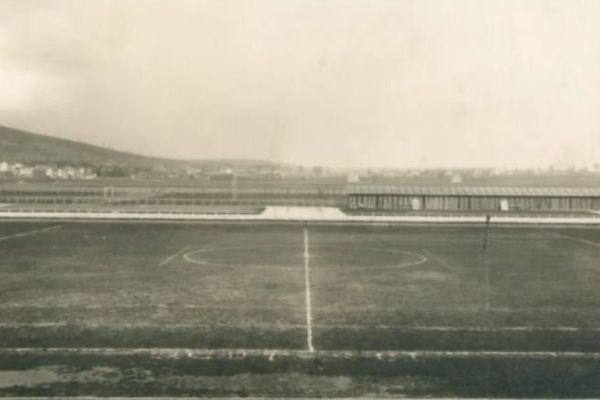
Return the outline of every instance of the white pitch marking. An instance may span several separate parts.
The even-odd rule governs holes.
[[[427,256],[435,261],[441,265],[448,270],[454,270],[454,268],[452,267],[447,263],[438,257],[434,255],[430,252],[426,250],[423,250],[423,253],[427,255]]]
[[[96,304],[81,305],[63,304],[50,305],[37,303],[27,304],[20,303],[18,304],[0,304],[0,310],[27,309],[36,309],[40,310],[51,309],[74,309],[93,310],[116,309],[133,309],[148,308],[147,306],[141,305],[113,305],[109,306]],[[306,305],[241,305],[197,304],[183,304],[168,308],[199,309],[232,310],[286,310],[298,308],[304,309]],[[579,311],[571,308],[549,307],[515,309],[492,307],[489,311],[499,313],[515,313],[532,312],[549,314],[565,312],[573,313]],[[394,312],[410,310],[418,310],[418,307],[399,307],[387,306],[383,307],[363,306],[353,306],[352,311]],[[430,310],[438,312],[442,311],[449,312],[469,312],[480,309],[477,307],[454,307],[432,306]],[[597,316],[599,311],[595,309],[592,311],[584,311],[583,314]],[[326,305],[323,306],[313,306],[314,309],[320,309],[327,310],[331,307]]]
[[[355,270],[371,270],[378,269],[376,270],[397,269],[401,269],[416,266],[424,263],[428,261],[427,257],[415,252],[405,250],[401,250],[386,248],[365,248],[369,250],[400,254],[406,254],[411,255],[417,258],[417,259],[413,261],[409,261],[398,265],[385,266],[375,267],[343,267],[345,268]]]
[[[247,250],[271,248],[284,248],[288,247],[293,248],[292,246],[280,245],[271,245],[257,246],[240,246],[220,248],[206,248],[190,251],[184,254],[183,257],[187,262],[209,267],[235,267],[235,265],[231,264],[220,263],[212,262],[193,257],[197,254],[208,253],[228,252],[242,250]],[[247,265],[254,268],[285,269],[289,269],[289,267],[285,267],[265,265]]]
[[[306,313],[307,341],[307,346],[310,353],[314,352],[313,342],[312,335],[312,310],[311,299],[310,278],[310,274],[309,267],[310,269],[309,259],[310,261],[309,244],[308,231],[305,227],[304,232],[304,261],[305,283],[305,291]]]
[[[34,329],[67,327],[100,328],[115,329],[138,328],[151,328],[168,329],[172,330],[176,329],[195,328],[212,328],[216,327],[223,328],[231,328],[246,329],[250,328],[264,330],[299,329],[305,328],[305,324],[278,324],[254,322],[250,323],[179,323],[170,323],[166,325],[158,323],[109,323],[109,324],[94,322],[88,322],[74,323],[71,321],[61,321],[59,322],[40,322],[24,323],[0,322],[0,328],[8,328],[17,329],[30,328]]]
[[[209,267],[235,267],[232,264],[218,263],[205,260],[200,258],[196,258],[196,255],[206,253],[245,250],[273,248],[293,248],[293,246],[285,245],[265,245],[261,246],[240,246],[221,248],[208,248],[193,250],[183,254],[183,258],[188,262]],[[422,264],[428,261],[427,257],[417,253],[405,250],[390,249],[390,248],[359,247],[354,250],[385,252],[398,254],[409,255],[415,258],[415,260],[406,262],[398,265],[372,267],[360,267],[344,266],[343,268],[349,270],[376,270],[399,269],[410,267]],[[270,265],[248,265],[254,268],[282,269],[289,270],[289,267],[285,267]],[[316,247],[320,248],[331,248],[336,249],[340,246],[330,245]]]
[[[543,333],[570,332],[574,333],[587,332],[600,332],[600,327],[552,326],[545,327],[525,326],[484,327],[476,326],[416,326],[394,325],[367,325],[345,324],[319,324],[313,326],[324,329],[369,330],[375,329],[386,330],[393,330],[405,332],[472,332],[487,333],[510,332]],[[40,322],[24,323],[0,322],[0,328],[11,328],[15,329],[32,328],[56,328],[63,327],[108,328],[122,329],[127,328],[160,328],[164,325],[153,323],[114,323],[108,324],[88,322],[74,324],[68,321],[60,322]],[[295,329],[304,328],[306,324],[281,324],[259,323],[237,323],[233,324],[223,323],[178,323],[167,325],[168,329],[198,328],[220,327],[245,329],[254,328],[268,330]]]
[[[43,233],[62,228],[58,225],[46,228],[35,230],[24,232],[2,237],[0,237],[0,241],[3,241],[12,239],[22,237],[30,236],[39,233]]]
[[[51,309],[99,310],[112,309],[128,309],[132,310],[144,308],[148,308],[148,305],[126,305],[122,304],[109,306],[98,304],[81,305],[63,304],[50,305],[44,304],[34,304],[0,304],[0,310],[25,309],[36,309],[40,310]],[[267,305],[263,306],[257,305],[241,305],[199,304],[183,304],[178,306],[166,307],[168,308],[177,309],[175,308],[190,309],[239,310],[287,310],[296,308],[300,308],[304,309],[305,305]]]
[[[187,262],[204,266],[210,266],[227,267],[231,267],[231,265],[218,263],[212,263],[199,259],[193,258],[192,255],[202,252],[204,251],[202,250],[194,250],[196,251],[191,251],[184,254],[183,257]]]
[[[166,265],[174,259],[186,251],[190,249],[190,246],[187,246],[182,249],[168,257],[163,260],[158,266],[161,267]]]
[[[580,238],[562,234],[555,234],[557,237],[562,238],[569,239],[575,241],[592,246],[599,247],[600,247],[600,243]]]
[[[282,356],[305,358],[313,358],[315,353],[306,350],[288,349],[199,349],[177,348],[71,348],[67,347],[51,348],[33,348],[29,347],[15,348],[6,348],[0,348],[0,354],[13,354],[24,355],[28,354],[61,355],[65,354],[118,356],[119,355],[147,355],[156,358],[204,358],[217,359],[232,358],[241,359],[250,356],[261,356],[265,357]],[[508,359],[521,358],[542,360],[551,359],[577,359],[600,360],[600,352],[558,351],[453,351],[431,351],[427,350],[407,351],[399,350],[383,351],[361,350],[319,350],[319,357],[341,359],[351,359],[355,357],[390,360],[411,358],[412,359],[440,358],[449,359]]]
[[[546,327],[542,326],[503,326],[495,327],[473,326],[424,326],[390,325],[368,325],[346,324],[318,324],[317,327],[327,329],[340,329],[363,330],[375,329],[394,330],[412,332],[480,332],[484,333],[491,332],[529,332],[533,333],[538,332],[600,332],[600,327],[555,326],[550,326]]]

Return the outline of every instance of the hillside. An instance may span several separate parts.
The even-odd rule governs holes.
[[[195,160],[178,160],[163,158],[151,157],[125,152],[65,139],[33,133],[17,129],[0,126],[0,161],[43,164],[48,163],[55,163],[88,164],[96,166],[116,166],[153,168],[158,167],[171,168],[213,166],[232,166],[243,167],[263,165],[268,166],[275,166],[279,164],[264,161],[239,159]]]

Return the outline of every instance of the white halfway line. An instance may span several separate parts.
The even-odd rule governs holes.
[[[19,233],[8,236],[0,237],[0,241],[10,240],[10,239],[29,236],[32,235],[39,233],[42,233],[58,229],[62,227],[57,225],[58,226],[54,226],[41,229],[24,232]]]
[[[166,258],[159,264],[159,267],[165,266],[166,265],[174,259],[189,249],[190,249],[190,246],[187,246],[177,252]]]
[[[309,247],[308,231],[305,227],[304,232],[304,261],[305,283],[306,316],[307,338],[307,346],[310,353],[314,352],[312,333],[312,314],[311,297],[309,261],[310,260]]]

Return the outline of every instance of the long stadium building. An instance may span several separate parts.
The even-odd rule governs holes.
[[[505,211],[516,210],[539,211],[577,211],[600,210],[600,188],[555,188],[495,187],[476,187],[456,186],[450,187],[370,185],[358,185],[348,188],[348,208],[353,209],[388,210],[497,210]]]

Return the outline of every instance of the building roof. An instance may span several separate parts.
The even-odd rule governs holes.
[[[351,185],[348,190],[348,194],[387,194],[410,195],[469,196],[513,196],[536,197],[600,197],[600,187],[490,187],[448,186],[415,186],[393,185]]]

